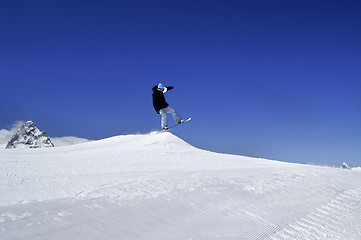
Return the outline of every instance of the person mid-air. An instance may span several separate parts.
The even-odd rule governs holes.
[[[164,94],[166,92],[173,89],[173,86],[169,86],[165,87],[160,83],[152,88],[153,92],[152,96],[153,98],[153,106],[155,110],[158,114],[161,114],[161,126],[163,130],[168,130],[167,119],[166,113],[171,113],[176,123],[179,124],[184,122],[184,120],[180,118],[174,108],[173,108],[166,102]]]

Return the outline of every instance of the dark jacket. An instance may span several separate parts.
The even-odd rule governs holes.
[[[158,90],[158,86],[157,85],[152,88],[153,92],[152,96],[153,98],[153,106],[156,112],[159,114],[159,111],[164,108],[165,108],[169,105],[166,101],[164,95],[162,91]],[[171,86],[168,87],[166,87],[168,91],[174,88]]]

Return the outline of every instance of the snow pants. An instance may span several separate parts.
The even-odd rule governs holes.
[[[161,124],[162,130],[165,127],[167,127],[167,118],[166,113],[171,113],[176,123],[178,123],[182,120],[181,119],[174,109],[170,106],[167,107],[162,109],[161,108],[159,112],[161,115]]]

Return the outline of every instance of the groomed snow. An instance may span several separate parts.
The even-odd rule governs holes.
[[[295,164],[215,153],[195,148],[170,133],[120,136],[75,145],[45,149],[0,149],[0,239],[173,239],[356,239],[361,239],[361,171],[346,170],[334,168]]]

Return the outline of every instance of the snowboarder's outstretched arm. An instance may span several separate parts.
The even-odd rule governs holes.
[[[166,86],[168,87],[164,87],[163,93],[167,92],[168,91],[173,89],[175,87],[171,86]]]

